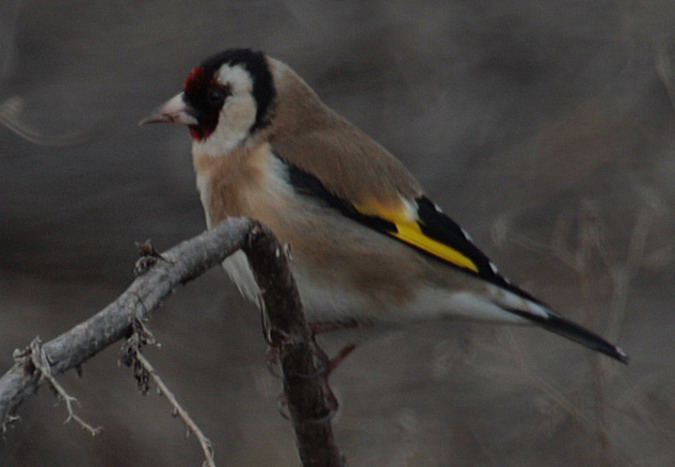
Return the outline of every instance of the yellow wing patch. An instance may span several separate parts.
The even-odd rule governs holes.
[[[402,241],[418,248],[459,267],[465,268],[478,273],[478,268],[472,260],[457,250],[424,234],[419,223],[415,219],[411,219],[403,203],[399,203],[395,206],[388,206],[376,201],[370,201],[370,202],[354,204],[354,208],[361,214],[372,216],[376,216],[395,225],[397,232],[387,231],[388,234]]]

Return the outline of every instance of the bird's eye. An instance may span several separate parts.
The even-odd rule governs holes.
[[[207,93],[207,100],[209,105],[213,107],[219,107],[225,101],[226,94],[224,90],[218,87],[214,87],[209,89]]]

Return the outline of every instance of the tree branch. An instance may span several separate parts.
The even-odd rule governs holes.
[[[320,350],[315,345],[305,320],[295,281],[289,269],[287,255],[266,226],[258,224],[251,232],[248,244],[242,249],[246,254],[262,296],[263,312],[269,323],[269,339],[272,346],[278,350],[284,377],[284,391],[288,401],[289,410],[294,426],[300,457],[305,467],[339,467],[345,464],[334,441],[330,420],[335,408],[329,408],[326,403],[329,394],[324,394],[325,377],[321,373],[328,371],[326,358],[323,368],[317,368],[314,358]]]
[[[284,389],[289,401],[289,410],[294,423],[300,456],[305,466],[340,466],[342,461],[334,442],[330,422],[331,409],[327,408],[321,379],[316,367],[313,341],[305,322],[295,282],[290,272],[285,252],[269,229],[250,219],[232,217],[214,228],[163,253],[146,257],[141,273],[121,296],[94,316],[41,346],[41,355],[51,378],[80,365],[108,346],[132,333],[134,321],[142,321],[148,318],[177,287],[190,281],[221,262],[240,248],[246,253],[261,291],[262,305],[270,324],[270,341],[279,353],[284,374]],[[14,420],[14,413],[24,400],[36,392],[39,386],[50,379],[32,362],[29,349],[15,352],[15,365],[0,378],[0,427]]]

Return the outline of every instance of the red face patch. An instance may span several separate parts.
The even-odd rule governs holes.
[[[205,93],[212,81],[212,77],[203,66],[199,66],[192,69],[186,78],[183,89],[186,94],[192,96],[197,96]]]
[[[207,105],[207,95],[210,89],[216,82],[213,72],[203,66],[199,66],[192,69],[186,78],[183,89],[185,94],[186,99],[197,112],[199,124],[194,126],[190,126],[189,129],[192,138],[198,141],[202,141],[210,136],[217,126],[220,108],[212,108]]]

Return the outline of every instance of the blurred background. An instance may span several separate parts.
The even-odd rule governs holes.
[[[339,444],[350,465],[422,466],[675,466],[675,249],[675,5],[671,0],[527,1],[496,0],[460,1],[159,1],[3,0],[0,9],[0,361],[3,372],[12,365],[11,353],[37,335],[47,341],[103,308],[133,280],[134,243],[150,238],[160,251],[204,230],[204,223],[191,165],[189,136],[184,128],[168,126],[138,127],[136,122],[178,91],[187,72],[207,56],[232,46],[261,49],[291,65],[326,102],[396,154],[422,182],[430,196],[463,225],[509,277],[569,317],[620,343],[633,359],[624,367],[541,330],[449,322],[420,325],[361,346],[331,378],[342,407],[333,422]],[[291,425],[276,411],[281,382],[268,372],[258,312],[242,300],[221,270],[215,270],[176,292],[148,325],[162,345],[146,353],[214,445],[219,466],[298,466]],[[83,379],[70,372],[59,379],[81,403],[77,414],[104,431],[95,439],[72,423],[64,425],[66,410],[45,387],[19,409],[20,420],[0,440],[0,464],[8,466],[198,466],[203,460],[197,443],[161,396],[138,394],[130,369],[118,365],[119,343],[85,364]]]

